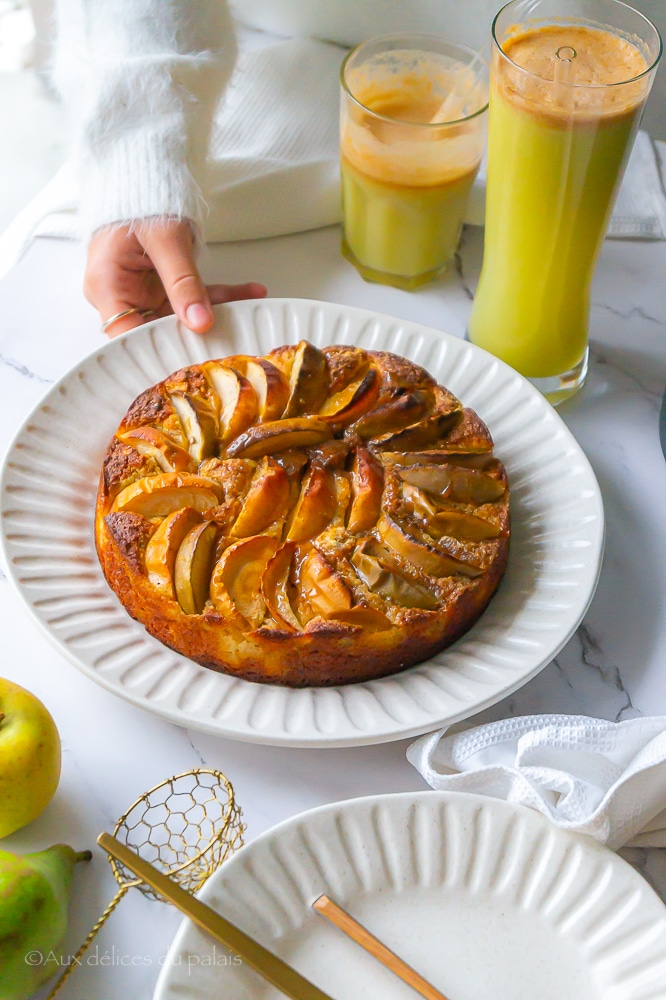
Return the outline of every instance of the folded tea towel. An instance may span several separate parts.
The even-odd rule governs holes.
[[[666,199],[663,179],[657,162],[656,147],[663,165],[666,161],[666,142],[653,142],[646,132],[639,130],[613,212],[607,235],[612,238],[666,239]]]
[[[408,747],[407,758],[434,789],[470,792],[521,803],[540,811],[561,828],[589,835],[615,849],[623,846],[666,847],[666,717],[637,718],[617,723],[582,716],[546,715],[506,719],[447,736],[445,729],[422,737]]]
[[[296,232],[340,222],[338,117],[339,113],[339,67],[346,50],[339,46],[310,39],[275,41],[273,37],[247,32],[240,39],[241,53],[224,101],[217,113],[212,133],[207,186],[203,193],[208,207],[203,236],[209,242],[236,241]],[[17,261],[35,236],[86,238],[79,219],[78,165],[74,157],[0,236],[0,278]],[[616,237],[666,239],[666,204],[652,141],[646,133],[639,133],[609,233]],[[472,189],[466,219],[467,224],[484,225],[485,177],[482,169]]]

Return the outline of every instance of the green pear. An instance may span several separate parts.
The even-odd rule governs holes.
[[[67,845],[57,844],[41,852],[21,856],[0,850],[0,999],[5,1000],[27,1000],[45,982],[58,971],[60,952],[67,926],[67,910],[75,863],[91,859],[91,851],[76,852]]]

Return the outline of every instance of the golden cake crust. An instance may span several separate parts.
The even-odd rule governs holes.
[[[140,395],[128,409],[107,449],[100,476],[95,523],[97,550],[105,576],[129,614],[163,643],[204,666],[251,680],[294,686],[338,685],[388,675],[431,657],[467,631],[487,606],[505,570],[510,536],[508,481],[485,424],[422,368],[397,355],[342,345],[319,349],[304,341],[275,350],[263,358],[239,355],[181,369]]]

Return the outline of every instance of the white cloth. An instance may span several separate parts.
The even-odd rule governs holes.
[[[649,135],[643,131],[639,131],[614,208],[607,235],[612,238],[666,239],[666,200],[664,184],[661,176],[655,148],[663,154],[666,144],[658,141],[653,145]]]
[[[407,758],[434,789],[476,793],[520,803],[538,810],[563,829],[587,834],[614,849],[624,846],[666,846],[666,717],[637,718],[617,723],[580,716],[544,715],[506,719],[447,736],[445,730],[421,737],[407,749]]]
[[[339,101],[339,67],[346,51],[338,46],[306,39],[277,42],[261,50],[242,52],[213,131],[205,196],[209,210],[204,222],[205,238],[211,242],[250,239],[306,230],[338,222],[340,218],[338,115]]]

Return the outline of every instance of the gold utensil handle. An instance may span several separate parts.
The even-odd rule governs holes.
[[[53,1000],[60,991],[76,967],[81,964],[81,959],[108,918],[123,898],[128,889],[125,885],[121,887],[100,916],[75,954],[64,968],[48,993],[46,1000]]]
[[[115,859],[142,879],[193,921],[199,927],[235,953],[249,966],[292,1000],[333,1000],[330,996],[311,983],[283,961],[210,907],[179,886],[175,882],[114,837],[103,832],[98,838],[99,845]]]
[[[327,896],[323,895],[314,900],[313,908],[361,946],[427,1000],[449,1000],[446,996],[436,989],[418,973],[381,942],[356,920]]]

